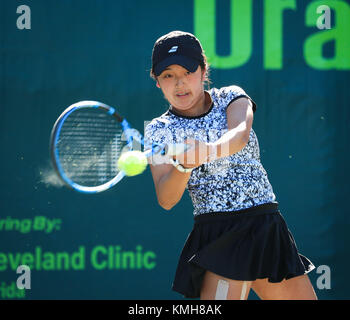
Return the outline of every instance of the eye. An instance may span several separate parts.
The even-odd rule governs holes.
[[[173,76],[170,74],[165,74],[163,77],[165,79],[170,78]]]

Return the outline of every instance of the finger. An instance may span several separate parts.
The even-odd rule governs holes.
[[[197,140],[191,138],[187,138],[184,142],[186,144],[191,144],[195,145],[197,142]]]

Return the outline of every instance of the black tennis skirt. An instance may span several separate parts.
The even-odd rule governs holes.
[[[214,213],[202,214],[195,217],[194,226],[186,241],[180,256],[172,289],[187,298],[199,298],[201,285],[206,270],[233,280],[252,281],[258,279],[268,278],[268,281],[275,283],[308,273],[315,268],[309,259],[298,253],[295,241],[279,211],[277,202],[273,202],[238,211],[227,213]]]

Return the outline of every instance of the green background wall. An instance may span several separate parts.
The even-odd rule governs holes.
[[[97,195],[84,195],[53,185],[54,177],[50,164],[48,145],[51,128],[58,115],[72,103],[82,100],[98,100],[116,107],[142,133],[146,122],[167,110],[167,103],[149,75],[151,53],[154,41],[160,36],[172,30],[182,30],[194,33],[200,38],[212,64],[211,77],[213,88],[234,84],[243,87],[258,105],[253,126],[258,135],[262,162],[268,173],[283,214],[301,252],[312,260],[316,267],[328,266],[331,272],[330,289],[319,288],[324,273],[311,272],[310,278],[320,299],[348,299],[350,282],[348,277],[349,251],[349,163],[350,5],[349,1],[216,0],[143,1],[81,0],[0,0],[0,148],[1,152],[0,209],[0,298],[51,299],[182,299],[181,295],[170,290],[177,260],[185,240],[192,227],[192,207],[188,194],[168,213],[157,204],[151,173],[149,169],[142,175],[125,179],[111,190]],[[103,268],[103,250],[111,247],[117,253],[131,251],[145,260],[140,268]],[[31,265],[31,290],[15,290],[17,280],[16,267],[21,264]],[[318,30],[316,8],[323,4],[332,7],[331,30]],[[16,10],[21,4],[30,7],[31,28],[20,30],[16,23],[23,13]],[[51,262],[60,252],[66,252],[74,261],[66,269]],[[21,222],[22,229],[9,225],[15,218]],[[48,220],[55,223],[53,230],[49,230]],[[91,258],[97,253],[97,265]],[[252,292],[248,298],[257,299]],[[287,6],[281,15],[281,6]],[[225,61],[222,57],[232,55]]]

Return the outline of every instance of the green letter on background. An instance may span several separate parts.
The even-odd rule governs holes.
[[[296,4],[295,0],[265,0],[264,13],[264,69],[282,69],[283,65],[283,11],[286,9],[296,9]]]
[[[194,32],[202,44],[209,61],[212,67],[220,69],[226,69],[235,68],[240,66],[247,62],[251,55],[252,45],[252,0],[231,0],[231,17],[230,28],[231,54],[228,56],[218,56],[216,53],[216,0],[194,0]]]
[[[320,1],[314,1],[309,4],[306,11],[306,25],[309,27],[316,27],[318,17],[317,8],[322,5],[326,5],[335,11],[335,22],[330,30],[322,30],[308,37],[304,44],[304,56],[308,65],[316,69],[328,70],[331,69],[350,69],[350,6],[343,1],[333,0],[324,0]],[[322,48],[324,44],[333,40],[335,41],[334,53],[334,57],[330,58],[324,58],[322,55]]]

